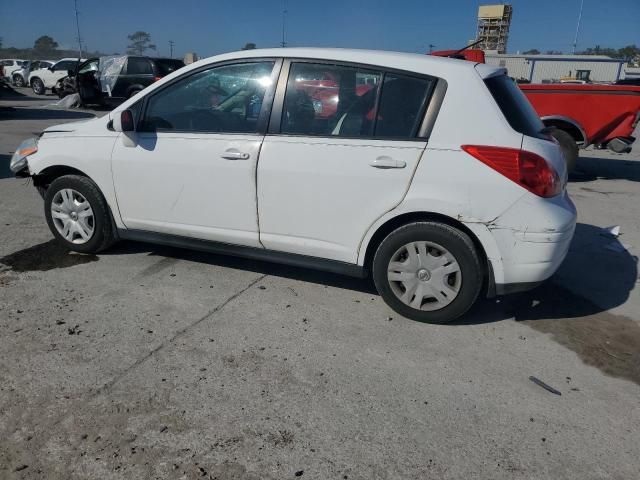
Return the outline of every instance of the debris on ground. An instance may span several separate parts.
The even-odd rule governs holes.
[[[561,392],[535,377],[530,375],[529,380],[540,386],[551,393],[558,395],[562,395]]]
[[[50,104],[49,107],[52,107],[65,109],[78,108],[82,106],[82,102],[79,93],[75,93],[66,96],[61,99],[57,102]]]
[[[620,235],[620,226],[618,225],[616,226],[612,226],[601,229],[603,230],[602,235],[607,236],[619,237]]]

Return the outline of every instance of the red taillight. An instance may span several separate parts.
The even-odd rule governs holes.
[[[464,145],[460,148],[511,180],[537,195],[546,198],[558,195],[562,190],[562,182],[556,170],[542,157],[534,153],[517,149],[490,146]]]
[[[154,76],[153,80],[154,82],[158,81],[163,77],[155,76]]]

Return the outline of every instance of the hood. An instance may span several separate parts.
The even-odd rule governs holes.
[[[95,132],[95,128],[102,123],[107,123],[108,119],[108,114],[101,117],[95,117],[51,126],[42,131],[41,135],[56,136],[72,133],[78,134],[83,133]]]

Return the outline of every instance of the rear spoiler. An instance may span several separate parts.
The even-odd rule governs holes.
[[[504,68],[500,68],[484,64],[479,63],[475,65],[476,72],[477,71],[481,78],[486,79],[498,76],[507,74],[507,70]]]

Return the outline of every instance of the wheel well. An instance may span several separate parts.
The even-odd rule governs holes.
[[[585,144],[587,140],[584,135],[580,128],[574,124],[570,122],[564,120],[556,119],[546,119],[542,121],[544,125],[554,127],[567,133],[577,142],[575,143],[581,143]]]
[[[483,290],[491,296],[493,295],[494,281],[491,267],[482,244],[473,232],[461,222],[445,215],[431,212],[413,212],[400,215],[389,220],[379,227],[370,240],[365,255],[364,266],[366,270],[371,271],[373,259],[378,246],[391,232],[404,225],[411,223],[422,221],[430,221],[446,224],[467,234],[473,243],[482,260],[484,270],[483,274],[484,280]]]
[[[65,175],[77,175],[91,178],[80,170],[67,166],[51,166],[46,168],[38,174],[32,177],[35,186],[40,187],[47,188],[55,179]]]
[[[29,79],[29,83],[32,85],[35,80],[40,80],[40,78],[38,77],[33,77]]]

